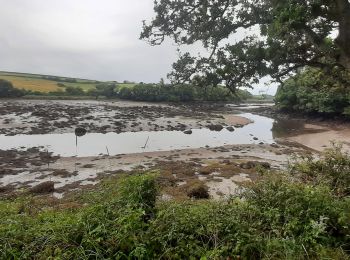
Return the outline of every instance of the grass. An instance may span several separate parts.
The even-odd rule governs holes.
[[[0,79],[3,79],[9,81],[13,84],[15,88],[41,92],[45,93],[59,91],[65,89],[57,85],[58,81],[48,79],[44,79],[45,75],[32,74],[12,72],[0,72]],[[91,80],[81,79],[76,79],[77,83],[62,82],[65,86],[78,87],[82,88],[85,91],[95,88],[96,82]],[[70,78],[64,77],[60,77],[58,78],[64,80]]]
[[[58,88],[57,82],[52,81],[38,78],[28,78],[20,76],[8,76],[0,75],[0,79],[3,79],[11,82],[15,88],[42,92],[46,93],[51,92],[62,90],[59,86]]]
[[[132,88],[136,85],[138,84],[132,83],[120,83],[116,85],[118,85],[118,86],[126,88]]]
[[[96,83],[87,82],[83,82],[71,83],[65,82],[63,83],[65,86],[78,87],[84,90],[85,91],[92,90],[90,89],[95,89]]]
[[[45,79],[46,75],[33,74],[13,72],[0,72],[0,78],[11,82],[15,88],[46,93],[58,91],[63,91],[65,87],[60,87],[57,85],[59,81],[47,79]],[[64,82],[64,80],[71,78],[63,77],[57,77],[63,81],[61,83],[67,86],[74,87],[78,87],[82,89],[86,92],[95,88],[97,81],[92,80],[80,79],[76,79],[77,82]],[[129,83],[121,83],[117,85],[126,88],[132,88],[137,84]]]

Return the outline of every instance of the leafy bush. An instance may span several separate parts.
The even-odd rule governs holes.
[[[339,196],[350,196],[350,155],[347,153],[342,151],[342,146],[335,144],[332,149],[328,149],[325,151],[320,159],[315,159],[310,155],[305,157],[291,165],[290,168],[291,173],[295,175],[305,181],[315,184],[326,185],[331,188],[332,192]]]
[[[101,83],[96,85],[96,94],[99,96],[104,96],[108,98],[116,97],[116,85],[114,84],[107,84]]]
[[[345,174],[348,170],[349,157],[338,150],[328,152],[320,161],[304,161],[294,166],[301,175],[292,175],[285,173],[264,173],[255,181],[246,185],[240,195],[228,201],[213,201],[207,200],[178,202],[170,201],[157,203],[157,174],[140,174],[116,180],[106,180],[93,191],[82,194],[75,200],[81,203],[74,207],[48,207],[46,202],[28,197],[4,200],[0,200],[0,259],[236,259],[349,259],[350,241],[350,200],[348,192],[340,192],[338,188],[348,186],[348,180]],[[327,180],[341,179],[335,187],[333,181],[318,181],[318,173]],[[313,177],[305,182],[304,175]]]
[[[281,109],[292,111],[299,111],[309,113],[316,113],[334,115],[348,114],[348,108],[350,105],[350,75],[336,70],[326,72],[319,69],[308,69],[299,73],[295,76],[288,79],[280,86],[276,94],[275,100],[278,107]]]
[[[79,87],[74,87],[68,86],[65,88],[65,92],[64,94],[72,96],[77,96],[84,95],[85,93],[83,89]]]

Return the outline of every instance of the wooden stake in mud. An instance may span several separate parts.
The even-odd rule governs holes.
[[[144,146],[140,148],[145,149],[147,145],[149,140],[149,135]]]

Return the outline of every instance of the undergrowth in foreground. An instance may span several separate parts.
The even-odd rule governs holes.
[[[293,165],[291,169],[292,173],[265,173],[256,181],[246,186],[242,194],[227,201],[218,202],[207,200],[179,202],[165,202],[157,201],[158,192],[157,177],[154,173],[136,175],[114,180],[105,181],[95,190],[77,197],[69,204],[52,207],[36,198],[25,197],[0,201],[0,259],[173,259],[343,259],[349,259],[350,241],[350,200],[348,190],[349,184],[349,156],[335,149],[319,160],[306,159]]]

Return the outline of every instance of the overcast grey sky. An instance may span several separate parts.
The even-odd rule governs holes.
[[[177,59],[176,46],[169,41],[161,46],[153,47],[138,39],[142,25],[142,20],[150,20],[153,15],[153,0],[0,0],[0,70],[67,76],[101,80],[115,80],[120,81],[125,80],[151,82],[157,82],[171,70],[171,64]],[[271,87],[268,91],[273,94],[275,87]],[[254,92],[258,92],[260,88],[256,88]]]

